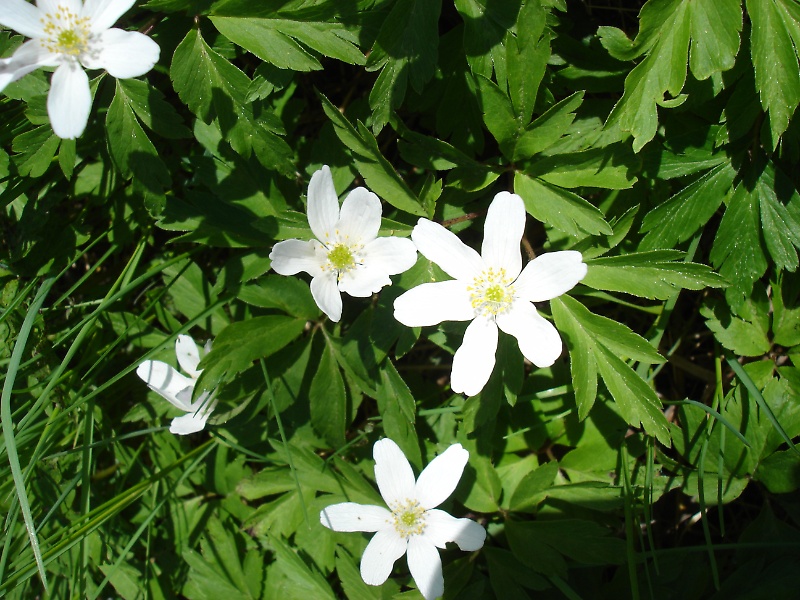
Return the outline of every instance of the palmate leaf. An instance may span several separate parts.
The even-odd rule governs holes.
[[[800,72],[796,48],[800,43],[800,27],[797,22],[800,17],[800,9],[794,0],[747,0],[746,5],[752,23],[751,38],[751,53],[755,74],[755,79],[762,106],[768,113],[773,150],[777,145],[781,134],[788,128],[789,122],[800,100]]]
[[[641,424],[647,433],[654,436],[663,444],[670,445],[670,440],[668,424],[661,409],[661,404],[654,391],[620,356],[648,364],[660,363],[664,360],[648,342],[618,322],[591,313],[580,303],[565,295],[550,301],[556,325],[568,342],[573,383],[579,419],[587,416],[596,398],[598,373],[617,404],[624,419],[636,428]]]
[[[640,30],[633,43],[617,28],[601,27],[598,31],[604,46],[615,59],[632,60],[648,52],[647,57],[632,70],[626,79],[624,93],[607,120],[606,126],[618,125],[622,130],[631,132],[634,137],[633,149],[637,152],[655,136],[658,121],[656,105],[673,106],[680,104],[685,98],[679,96],[685,82],[688,62],[695,77],[702,80],[733,67],[740,40],[739,34],[742,28],[742,13],[740,0],[650,0],[642,9],[640,16]],[[691,62],[688,58],[691,40]]]
[[[594,259],[588,262],[588,271],[581,283],[595,289],[628,293],[640,297],[664,300],[671,297],[680,289],[689,289],[698,290],[707,287],[722,287],[726,285],[725,280],[705,265],[681,261],[685,253],[675,250],[661,250]]]
[[[251,80],[239,69],[215,51],[205,42],[199,29],[192,29],[176,48],[170,68],[170,76],[176,91],[183,102],[205,123],[216,122],[224,137],[235,151],[247,159],[252,150],[265,167],[278,170],[289,176],[293,176],[294,168],[290,160],[292,153],[286,142],[272,131],[274,123],[255,119],[251,106],[247,98]]]
[[[359,122],[357,130],[340,111],[323,95],[318,94],[325,112],[333,124],[337,136],[352,153],[356,166],[370,189],[384,200],[401,210],[419,216],[428,216],[419,200],[381,153],[374,136]]]
[[[408,82],[417,93],[423,92],[424,85],[434,76],[438,54],[438,23],[441,10],[441,0],[397,0],[383,24],[366,63],[366,70],[371,71],[382,70],[369,96],[369,102],[373,112],[371,123],[372,129],[376,134],[388,123],[391,112],[402,103]]]
[[[800,196],[787,176],[768,162],[765,166],[748,169],[745,173],[745,179],[737,185],[722,220],[710,254],[711,261],[731,284],[728,293],[728,300],[734,307],[750,294],[753,282],[764,274],[768,266],[767,253],[771,256],[777,269],[795,271],[798,266],[797,248],[800,248]]]

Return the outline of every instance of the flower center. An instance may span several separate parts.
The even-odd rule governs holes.
[[[338,244],[328,252],[328,260],[335,269],[339,271],[347,271],[355,266],[355,259],[349,246],[342,244]]]
[[[80,17],[76,14],[71,12],[67,7],[60,5],[54,14],[47,13],[42,21],[44,26],[44,31],[47,37],[43,41],[45,48],[53,53],[76,58],[88,51],[91,38],[89,26],[89,19],[85,17]]]
[[[489,268],[474,279],[471,285],[466,288],[470,295],[470,300],[476,316],[495,316],[507,312],[513,304],[515,297],[514,293],[513,280],[507,276],[505,269],[496,270]]]
[[[395,506],[392,510],[393,524],[399,535],[403,538],[407,538],[413,535],[418,535],[422,533],[426,526],[426,511],[420,506],[416,500],[407,500]]]

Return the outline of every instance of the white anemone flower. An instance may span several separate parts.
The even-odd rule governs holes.
[[[185,435],[203,430],[210,415],[218,403],[214,398],[214,391],[205,391],[192,403],[192,397],[197,380],[203,370],[196,370],[201,358],[199,349],[191,337],[186,335],[179,335],[176,341],[175,350],[179,364],[188,376],[182,374],[166,363],[160,361],[146,360],[137,367],[137,375],[153,390],[173,405],[187,414],[173,419],[169,430],[174,434]],[[210,339],[203,348],[206,355],[211,349]]]
[[[269,256],[274,270],[281,275],[294,275],[302,271],[311,275],[311,293],[317,305],[333,322],[341,320],[342,308],[341,291],[355,297],[368,297],[392,282],[389,276],[404,272],[414,265],[417,258],[415,245],[411,240],[397,237],[378,237],[382,211],[380,200],[375,194],[362,187],[352,190],[344,200],[340,208],[329,167],[325,166],[314,173],[309,184],[307,199],[307,213],[309,225],[316,239],[305,241],[294,239],[282,241],[276,244]]]
[[[327,528],[340,532],[375,532],[362,557],[360,568],[362,578],[368,585],[381,585],[386,581],[396,560],[406,553],[410,572],[425,600],[437,599],[444,591],[442,565],[437,548],[445,549],[447,542],[455,542],[462,551],[474,551],[482,548],[486,535],[485,528],[470,519],[453,517],[448,513],[436,508],[452,494],[456,487],[469,457],[469,452],[459,444],[453,444],[442,454],[432,460],[415,481],[411,466],[400,448],[391,439],[385,438],[375,443],[373,453],[375,461],[375,477],[381,494],[388,507],[365,505],[349,502],[332,505],[320,511],[320,522]]]
[[[457,236],[440,225],[421,218],[410,236],[421,254],[441,267],[453,280],[423,284],[403,293],[394,303],[396,320],[408,326],[430,326],[446,321],[472,321],[466,329],[463,342],[454,355],[451,378],[452,391],[470,396],[478,394],[484,387],[494,368],[499,328],[517,339],[522,354],[536,366],[545,367],[552,365],[562,352],[562,343],[556,328],[539,314],[532,303],[553,299],[574,287],[586,275],[587,267],[578,251],[560,251],[543,254],[528,263],[523,270],[520,243],[525,229],[526,213],[522,199],[516,194],[500,191],[491,203],[486,220],[481,255],[461,242]]]
[[[134,4],[135,0],[36,0],[35,6],[24,0],[0,0],[0,24],[32,39],[21,45],[10,58],[0,59],[0,92],[10,83],[40,67],[55,67],[47,102],[48,112],[53,130],[61,138],[71,139],[80,136],[86,127],[92,100],[88,78],[83,69],[104,69],[115,78],[130,78],[143,75],[153,68],[160,55],[159,45],[144,34],[111,27]]]

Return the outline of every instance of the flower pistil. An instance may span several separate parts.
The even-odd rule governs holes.
[[[404,539],[414,535],[418,535],[422,534],[426,526],[426,520],[425,509],[421,506],[417,500],[407,499],[398,503],[391,507],[394,527],[398,534]]]
[[[61,4],[54,14],[46,13],[42,21],[46,36],[43,40],[45,48],[52,53],[76,58],[86,53],[89,49],[91,40],[90,21],[87,17],[80,17]]]

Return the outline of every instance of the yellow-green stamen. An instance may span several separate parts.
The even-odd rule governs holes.
[[[401,537],[405,538],[422,533],[426,526],[426,511],[414,500],[408,499],[392,507],[393,524],[397,532]]]
[[[91,35],[89,27],[89,19],[85,17],[80,17],[63,6],[59,6],[54,14],[47,13],[42,20],[44,32],[47,36],[42,40],[46,49],[55,54],[76,58],[89,51],[89,47]]]
[[[505,269],[496,270],[489,268],[474,279],[471,285],[466,288],[470,295],[470,301],[475,312],[476,316],[496,316],[510,310],[514,300],[514,290],[512,279],[507,276]]]

